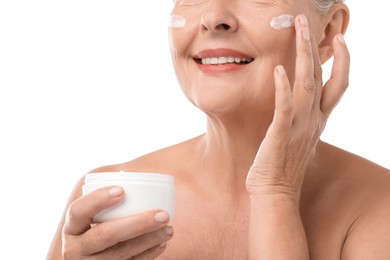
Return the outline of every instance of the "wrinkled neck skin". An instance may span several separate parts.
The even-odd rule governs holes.
[[[272,115],[255,115],[253,113],[245,115],[232,115],[218,116],[208,115],[207,120],[207,132],[201,140],[201,164],[202,173],[204,178],[210,178],[216,187],[220,187],[226,190],[234,191],[241,193],[245,191],[245,183],[247,174],[257,153],[259,147],[272,120]]]

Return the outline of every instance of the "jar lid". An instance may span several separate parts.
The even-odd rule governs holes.
[[[174,177],[170,175],[160,173],[130,172],[126,172],[123,171],[119,172],[106,172],[90,173],[85,175],[85,183],[91,183],[113,181],[135,181],[156,182],[164,182],[173,183]]]

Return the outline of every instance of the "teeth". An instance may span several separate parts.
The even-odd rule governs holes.
[[[219,57],[218,60],[218,64],[223,64],[227,63],[227,57]]]
[[[205,58],[201,59],[201,63],[204,64],[218,65],[220,64],[235,63],[239,64],[242,63],[249,63],[253,61],[255,59],[251,58],[247,58],[229,57],[213,57],[209,58]]]

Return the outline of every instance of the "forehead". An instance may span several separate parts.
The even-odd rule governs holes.
[[[233,2],[243,2],[247,1],[256,2],[272,2],[285,4],[290,5],[301,5],[303,4],[314,3],[312,2],[317,0],[222,0],[220,1]],[[185,2],[196,1],[208,2],[212,0],[171,0],[175,3]]]
[[[205,7],[212,3],[216,3],[226,5],[239,5],[243,4],[243,6],[253,6],[256,10],[261,9],[263,5],[265,9],[271,7],[275,7],[275,9],[280,9],[283,13],[283,10],[296,14],[307,13],[305,14],[311,13],[314,9],[315,5],[314,4],[315,1],[321,1],[321,0],[173,0],[175,4],[173,8],[185,8],[187,12],[191,12],[191,10],[195,10],[199,11],[200,9]],[[322,0],[323,2],[327,0]]]

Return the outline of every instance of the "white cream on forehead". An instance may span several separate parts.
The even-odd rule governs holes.
[[[294,16],[288,14],[284,14],[273,18],[270,23],[270,26],[275,29],[278,30],[284,29],[285,28],[289,28],[293,26],[294,22]]]
[[[169,27],[176,28],[183,28],[185,26],[186,22],[185,18],[181,16],[177,15],[171,15],[169,19]]]

